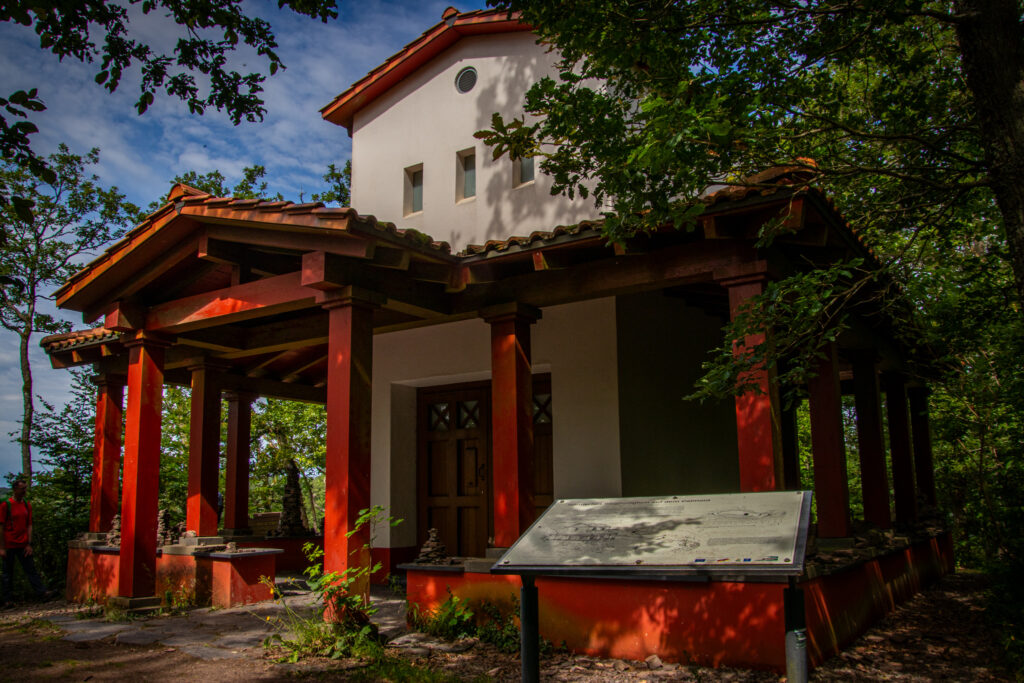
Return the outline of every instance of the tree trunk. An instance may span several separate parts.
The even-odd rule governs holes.
[[[981,139],[985,149],[986,163],[995,198],[1003,220],[1019,303],[1024,304],[1024,180],[1024,42],[1017,0],[958,0],[955,8],[962,17],[956,28],[967,84],[974,97]]]
[[[22,380],[23,410],[20,438],[22,462],[22,471],[25,477],[31,482],[32,472],[31,449],[32,424],[34,417],[33,384],[29,356],[29,344],[31,332],[31,316],[29,322],[20,334],[19,353]]]

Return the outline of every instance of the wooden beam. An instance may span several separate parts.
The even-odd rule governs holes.
[[[402,313],[424,318],[447,314],[450,308],[448,299],[442,288],[417,280],[409,274],[391,270],[385,271],[366,266],[351,259],[347,259],[323,251],[307,253],[303,256],[302,277],[301,281],[304,286],[325,291],[333,290],[348,286],[353,286],[382,295],[388,300],[382,306]]]
[[[277,398],[287,400],[292,400],[309,403],[326,404],[326,388],[311,386],[295,382],[289,383],[263,378],[253,378],[232,374],[226,374],[221,377],[222,389],[231,391],[253,393],[263,397]]]
[[[377,245],[373,258],[373,264],[379,267],[408,270],[411,260],[411,252],[405,249]]]
[[[245,376],[253,378],[265,377],[268,373],[268,369],[270,366],[286,357],[294,351],[286,350],[274,354],[256,364],[245,369]]]
[[[337,230],[326,229],[295,231],[275,230],[264,227],[252,227],[234,224],[212,224],[207,226],[207,235],[215,239],[252,246],[275,248],[295,252],[323,251],[337,255],[370,260],[374,256],[375,246],[372,241]]]
[[[298,310],[316,305],[314,293],[301,284],[302,273],[296,272],[199,294],[150,307],[145,319],[145,329],[166,331],[175,333],[221,325]]]
[[[149,261],[121,285],[105,293],[100,300],[106,302],[113,300],[126,300],[133,296],[186,259],[194,255],[197,247],[197,239],[190,235],[156,258]],[[88,309],[82,313],[85,323],[91,323],[104,314],[102,310]]]
[[[541,307],[600,297],[660,289],[743,274],[751,262],[757,261],[759,267],[765,267],[750,246],[729,241],[713,241],[669,247],[642,257],[614,257],[579,265],[570,269],[527,273],[507,278],[491,285],[480,285],[453,296],[452,316],[474,311],[496,303],[517,301]]]
[[[303,373],[323,363],[327,360],[328,356],[327,354],[319,354],[310,361],[300,366],[281,379],[286,383],[292,383],[300,379]]]

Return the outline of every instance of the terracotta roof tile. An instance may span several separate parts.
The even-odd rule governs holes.
[[[568,226],[559,226],[550,231],[535,231],[527,236],[513,236],[503,240],[491,240],[481,245],[468,245],[459,256],[469,256],[494,252],[504,252],[514,247],[524,248],[541,247],[560,237],[577,237],[581,236],[590,237],[600,234],[600,228],[604,221],[582,221],[584,222]]]
[[[46,336],[40,340],[40,345],[49,352],[61,350],[118,339],[121,336],[119,332],[100,327]]]

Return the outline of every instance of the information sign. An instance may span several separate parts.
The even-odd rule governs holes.
[[[752,493],[631,498],[569,499],[556,501],[494,565],[493,573],[549,575],[647,575],[651,578],[682,578],[783,580],[802,573],[810,513],[811,493],[804,490]]]

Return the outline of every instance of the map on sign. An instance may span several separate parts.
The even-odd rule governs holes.
[[[804,491],[628,498],[557,500],[494,565],[494,573],[591,573],[598,570],[608,573],[792,575],[802,573],[812,493]]]

